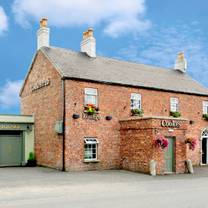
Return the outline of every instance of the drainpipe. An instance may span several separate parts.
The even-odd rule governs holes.
[[[63,132],[62,147],[62,171],[65,171],[65,124],[66,112],[65,97],[65,80],[63,77],[62,82],[62,94],[63,110]]]

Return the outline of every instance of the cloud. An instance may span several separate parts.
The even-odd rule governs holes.
[[[59,27],[69,27],[86,25],[87,26],[95,26],[104,23],[104,31],[108,36],[116,37],[122,34],[127,33],[138,33],[150,28],[151,24],[150,21],[146,20],[144,17],[146,11],[145,0],[130,0],[126,1],[114,0],[50,0],[15,0],[13,7],[13,11],[15,15],[16,20],[21,26],[26,27],[30,26],[31,22],[37,21],[42,17],[48,17],[51,25]]]
[[[8,18],[3,8],[3,7],[0,6],[0,35],[1,35],[8,30]]]
[[[1,87],[0,94],[0,107],[4,109],[9,109],[13,107],[15,107],[19,105],[19,92],[21,88],[23,82],[22,80],[18,80],[16,81],[7,81],[5,85]]]
[[[139,62],[141,63],[155,65],[169,68],[173,68],[176,57],[178,52],[184,51],[188,62],[188,67],[187,72],[195,79],[199,81],[208,87],[207,81],[208,73],[208,67],[207,69],[208,61],[208,43],[206,38],[206,34],[200,29],[198,24],[196,21],[189,24],[184,25],[184,24],[175,25],[174,27],[160,27],[156,26],[149,30],[147,34],[137,37],[131,42],[130,41],[129,46],[120,50],[117,55],[123,59]]]

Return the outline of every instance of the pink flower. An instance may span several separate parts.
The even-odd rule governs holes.
[[[189,144],[189,149],[193,151],[194,150],[195,150],[197,143],[197,139],[191,138],[187,138],[185,141],[186,144]]]
[[[162,135],[157,135],[155,141],[154,139],[154,143],[155,147],[163,149],[167,148],[169,143],[168,140],[169,139],[167,139]]]

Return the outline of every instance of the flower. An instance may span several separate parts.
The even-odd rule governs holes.
[[[185,140],[185,144],[189,144],[189,149],[193,151],[194,151],[194,150],[196,147],[197,143],[197,139],[193,138],[188,138]]]
[[[154,143],[155,147],[163,149],[167,148],[169,144],[168,139],[167,139],[162,135],[157,135],[154,141]]]
[[[98,110],[98,108],[93,104],[88,104],[83,108],[86,110],[87,114],[91,115],[95,114]]]

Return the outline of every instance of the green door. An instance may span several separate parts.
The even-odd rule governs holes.
[[[167,147],[164,151],[165,165],[165,171],[166,173],[170,173],[174,172],[174,162],[175,164],[174,155],[175,139],[173,138],[167,138],[169,142],[168,149]]]
[[[19,135],[0,135],[0,166],[21,166],[22,162],[23,148],[23,141],[21,136]]]

